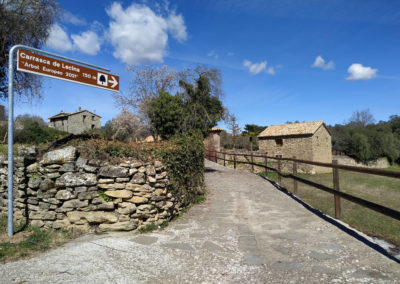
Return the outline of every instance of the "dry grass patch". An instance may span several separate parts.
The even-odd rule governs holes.
[[[30,257],[38,253],[63,244],[75,237],[79,234],[76,232],[62,230],[58,231],[41,229],[33,226],[24,226],[24,224],[16,224],[14,231],[16,232],[13,237],[8,236],[7,229],[7,215],[0,215],[0,262],[5,262],[17,260],[23,258]]]

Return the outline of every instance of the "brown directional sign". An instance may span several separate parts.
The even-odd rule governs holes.
[[[17,70],[60,79],[82,84],[114,91],[119,91],[119,76],[86,67],[65,61],[41,55],[27,51],[23,49],[18,50]]]

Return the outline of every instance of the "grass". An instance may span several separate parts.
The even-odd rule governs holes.
[[[152,223],[148,224],[139,228],[139,231],[142,233],[144,233],[152,231],[157,229],[158,227],[155,223]]]
[[[97,192],[100,197],[103,198],[104,201],[109,202],[113,200],[113,198],[105,194],[104,191],[100,190],[97,191]]]
[[[169,224],[169,222],[165,221],[163,222],[158,226],[161,228],[166,228]]]
[[[268,178],[274,181],[277,181],[278,177],[278,174],[276,172],[272,171],[268,171]],[[265,171],[261,172],[260,171],[259,175],[265,178],[266,176],[266,175]]]
[[[367,174],[339,170],[340,186],[341,191],[364,199],[399,211],[400,209],[400,180],[398,179]],[[353,227],[370,235],[384,239],[400,247],[400,221],[396,220],[374,211],[341,198],[342,216],[342,220]],[[300,198],[315,208],[331,216],[335,216],[334,207],[334,197],[330,194],[309,186],[298,183],[298,193]],[[333,187],[333,182],[332,173],[311,175],[305,174],[299,174],[300,177],[307,179],[326,186]],[[293,180],[282,178],[282,186],[292,192],[293,190]],[[277,175],[275,172],[267,174],[270,179],[277,181]],[[400,170],[398,167],[391,170]],[[265,176],[265,172],[261,174]]]
[[[194,199],[192,203],[195,204],[199,204],[205,201],[206,199],[205,195],[197,195]]]
[[[8,237],[7,232],[7,215],[0,215],[0,262],[11,261],[30,256],[38,252],[43,251],[55,246],[61,245],[74,236],[71,231],[60,231],[46,230],[31,226],[27,226],[22,222],[15,225],[15,233],[13,237]]]

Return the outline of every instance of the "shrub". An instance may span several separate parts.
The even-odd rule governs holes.
[[[34,121],[29,121],[24,124],[24,128],[20,130],[16,130],[15,135],[15,143],[31,143],[38,144],[55,141],[62,136],[66,135],[68,133],[44,126],[41,126],[38,122]]]
[[[166,167],[169,173],[171,182],[170,187],[182,199],[181,201],[186,204],[194,201],[197,195],[203,194],[204,174],[204,147],[201,133],[196,133],[192,134],[184,134],[177,136],[170,140],[170,143],[165,143],[164,147],[159,153],[163,163]]]
[[[360,133],[354,133],[351,139],[351,148],[350,146],[351,155],[360,161],[365,162],[369,160],[371,154],[370,145],[368,141],[368,139],[364,134]]]

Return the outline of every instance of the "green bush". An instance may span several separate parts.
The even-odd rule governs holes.
[[[170,143],[166,144],[159,153],[163,163],[166,167],[170,176],[170,188],[177,193],[178,196],[182,198],[182,202],[186,204],[194,201],[197,196],[203,194],[204,176],[204,147],[201,133],[197,133],[193,134],[184,134],[177,136],[170,140]]]
[[[354,133],[351,139],[350,149],[352,156],[356,157],[359,161],[365,162],[369,160],[371,155],[370,145],[366,136],[361,133]]]
[[[68,134],[65,132],[61,131],[51,128],[44,126],[39,125],[39,123],[35,121],[29,121],[24,124],[23,129],[15,131],[15,137],[14,139],[16,143],[30,143],[39,144],[54,141],[63,136]]]
[[[159,96],[152,99],[148,106],[148,115],[152,123],[153,127],[157,130],[157,134],[161,136],[163,140],[175,135],[179,131],[181,123],[184,110],[183,107],[183,99],[180,95],[174,96],[166,92],[160,92]]]

